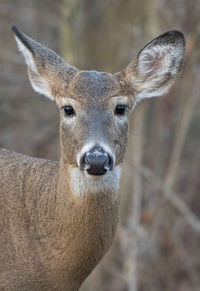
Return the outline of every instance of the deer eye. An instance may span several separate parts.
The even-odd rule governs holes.
[[[72,106],[68,105],[66,106],[64,106],[62,107],[64,111],[65,116],[70,117],[74,116],[75,114],[75,112]]]
[[[128,106],[124,104],[120,104],[116,106],[115,111],[115,115],[121,115],[121,116],[125,115],[126,111],[126,110]]]

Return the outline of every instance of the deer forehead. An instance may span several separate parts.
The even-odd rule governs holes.
[[[75,107],[75,109],[86,110],[89,115],[90,112],[90,118],[92,113],[95,113],[100,111],[105,112],[105,110],[109,108],[113,109],[118,103],[124,103],[128,105],[131,101],[126,94],[128,93],[126,84],[122,81],[116,76],[109,73],[93,71],[78,71],[75,75],[70,81],[69,84],[62,95],[63,97],[57,99],[57,102],[60,107],[66,105],[70,105]]]
[[[87,98],[98,99],[102,99],[108,97],[116,96],[122,94],[123,88],[124,90],[123,83],[118,80],[117,79],[114,75],[108,73],[104,73],[95,71],[79,71],[75,76],[70,82],[68,88],[68,94],[72,97],[76,99],[80,100],[85,97]]]

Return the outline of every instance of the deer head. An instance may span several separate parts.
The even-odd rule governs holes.
[[[98,191],[107,187],[117,190],[119,181],[120,169],[124,156],[127,142],[128,124],[128,117],[138,101],[143,99],[162,95],[167,92],[173,84],[181,70],[184,56],[185,44],[183,34],[177,31],[170,31],[156,38],[145,46],[138,54],[136,60],[132,61],[122,72],[114,74],[92,71],[82,71],[70,65],[53,51],[35,41],[21,32],[14,26],[12,26],[18,46],[24,57],[27,65],[30,81],[34,90],[57,102],[60,112],[61,161],[63,168],[70,169],[70,180],[76,190],[76,194],[81,194],[87,191]]]

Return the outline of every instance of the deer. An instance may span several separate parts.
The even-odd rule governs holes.
[[[150,41],[122,71],[113,74],[91,70],[82,70],[70,65],[56,53],[20,31],[16,26],[11,25],[19,49],[25,60],[31,85],[35,91],[56,102],[60,112],[60,161],[54,161],[36,158],[4,149],[0,149],[0,290],[19,291],[45,290],[74,291],[78,290],[83,282],[101,260],[111,245],[118,224],[120,199],[119,188],[121,169],[126,149],[128,134],[128,118],[138,102],[146,98],[160,96],[168,92],[179,75],[183,66],[185,43],[183,33],[175,30],[167,32]]]

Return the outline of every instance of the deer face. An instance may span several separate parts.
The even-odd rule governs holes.
[[[29,78],[34,89],[38,92],[43,94],[56,102],[60,109],[61,121],[61,150],[62,154],[61,161],[70,168],[71,181],[73,181],[73,188],[78,187],[76,192],[80,194],[83,189],[94,192],[99,191],[101,187],[107,187],[116,189],[119,183],[120,165],[123,159],[127,142],[128,120],[129,113],[136,103],[142,99],[161,95],[167,92],[172,85],[181,70],[184,56],[185,43],[184,38],[182,33],[177,31],[170,31],[156,38],[146,45],[138,54],[136,60],[132,61],[122,72],[113,75],[94,71],[81,71],[76,68],[69,65],[59,56],[56,53],[22,33],[14,26],[12,27],[19,48],[25,58],[28,68]],[[102,182],[93,182],[98,180]]]
[[[93,71],[79,71],[70,82],[66,91],[66,96],[59,100],[59,104],[61,116],[61,138],[63,151],[65,151],[66,162],[75,167],[78,167],[88,175],[99,176],[106,174],[108,171],[112,171],[115,166],[121,164],[123,159],[127,142],[128,120],[128,116],[133,106],[134,99],[131,95],[127,96],[127,91],[123,82],[118,79],[115,75]]]

